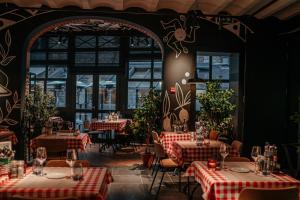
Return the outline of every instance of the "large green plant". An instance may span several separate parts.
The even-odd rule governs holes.
[[[49,118],[50,117],[55,116],[57,113],[55,101],[55,97],[49,94],[43,92],[42,88],[38,86],[34,86],[34,92],[28,95],[26,95],[25,100],[24,120],[30,130],[30,134],[29,137],[31,138],[41,134],[42,130]]]
[[[145,143],[149,143],[149,139],[150,133],[153,130],[160,131],[161,129],[161,94],[157,91],[153,89],[151,89],[148,94],[141,97],[140,98],[140,102],[141,106],[133,111],[133,121],[134,123],[132,125],[133,133],[137,135],[141,140],[143,140],[147,139]]]
[[[207,82],[207,88],[206,92],[201,94],[196,97],[201,104],[200,119],[209,130],[213,129],[217,131],[222,134],[227,134],[232,131],[233,127],[232,112],[236,109],[236,105],[231,102],[234,92],[232,89],[221,89],[220,84],[217,80],[213,82]]]

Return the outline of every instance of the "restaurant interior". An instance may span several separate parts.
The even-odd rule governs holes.
[[[45,200],[149,200],[154,199],[187,200],[255,200],[300,199],[300,154],[300,68],[297,60],[300,50],[300,0],[294,0],[132,0],[0,0],[0,200]]]

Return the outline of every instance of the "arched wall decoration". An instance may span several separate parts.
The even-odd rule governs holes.
[[[254,32],[252,29],[245,24],[240,21],[240,20],[230,16],[197,16],[197,18],[205,20],[213,23],[219,26],[220,26],[234,34],[240,39],[244,42],[247,42],[247,37],[248,33],[249,33],[253,34]]]
[[[177,18],[171,20],[167,22],[161,21],[160,22],[162,26],[166,33],[164,37],[163,36],[163,40],[167,45],[169,47],[175,52],[175,57],[178,58],[181,54],[182,53],[188,54],[189,52],[188,48],[186,47],[186,43],[194,43],[196,40],[196,33],[195,35],[196,30],[200,28],[200,26],[187,26],[187,21],[186,16],[180,14],[179,19]]]
[[[51,12],[53,11],[47,11],[32,9],[14,9],[1,14],[0,15],[0,31],[4,29],[29,19],[39,15]]]
[[[95,16],[83,16],[79,17],[70,17],[57,20],[54,20],[46,24],[40,25],[42,26],[38,27],[29,34],[27,38],[29,38],[27,42],[27,44],[25,44],[25,52],[24,52],[26,56],[26,75],[25,80],[26,78],[25,87],[25,94],[27,94],[29,90],[29,75],[28,75],[30,63],[30,50],[35,41],[42,35],[45,33],[55,29],[55,28],[71,23],[81,23],[88,20],[93,19],[106,20],[112,23],[120,24],[136,30],[143,33],[148,36],[150,37],[157,43],[161,50],[162,58],[163,60],[164,55],[164,51],[163,44],[159,37],[153,32],[149,29],[138,24],[122,19],[109,17]]]

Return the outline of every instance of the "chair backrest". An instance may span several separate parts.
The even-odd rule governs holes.
[[[235,156],[237,157],[226,157],[226,162],[250,162],[250,159],[246,157],[241,157]]]
[[[231,144],[232,148],[234,149],[239,153],[241,153],[242,149],[242,147],[243,143],[237,140],[234,140]]]
[[[239,196],[239,200],[285,200],[298,200],[298,188],[296,187],[288,187],[284,188],[274,188],[270,189],[264,188],[244,188],[241,192]]]
[[[152,134],[153,142],[160,142],[160,139],[157,132],[156,131],[152,131]]]
[[[154,141],[154,150],[155,154],[158,158],[162,158],[166,157],[166,155],[163,147],[162,144],[156,141]]]
[[[37,147],[45,147],[47,152],[47,153],[51,153],[62,152],[66,151],[67,147],[67,140],[62,140],[64,139],[59,140],[55,140],[55,142],[49,142],[49,140],[39,139],[36,141]]]
[[[69,167],[69,166],[66,162],[65,160],[49,160],[48,162],[47,160],[46,167]],[[77,165],[77,163],[82,165],[82,167],[90,167],[90,162],[86,160],[77,160],[76,163]]]

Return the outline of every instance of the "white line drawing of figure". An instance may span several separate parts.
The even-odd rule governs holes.
[[[167,43],[167,44],[176,54],[176,58],[178,58],[182,52],[186,54],[188,53],[188,48],[185,47],[183,43],[194,43],[196,38],[196,30],[200,28],[200,26],[191,26],[187,27],[186,23],[187,19],[184,15],[180,15],[179,19],[176,18],[168,22],[166,22],[160,21],[164,30],[169,30],[169,32],[163,37],[163,41]]]

